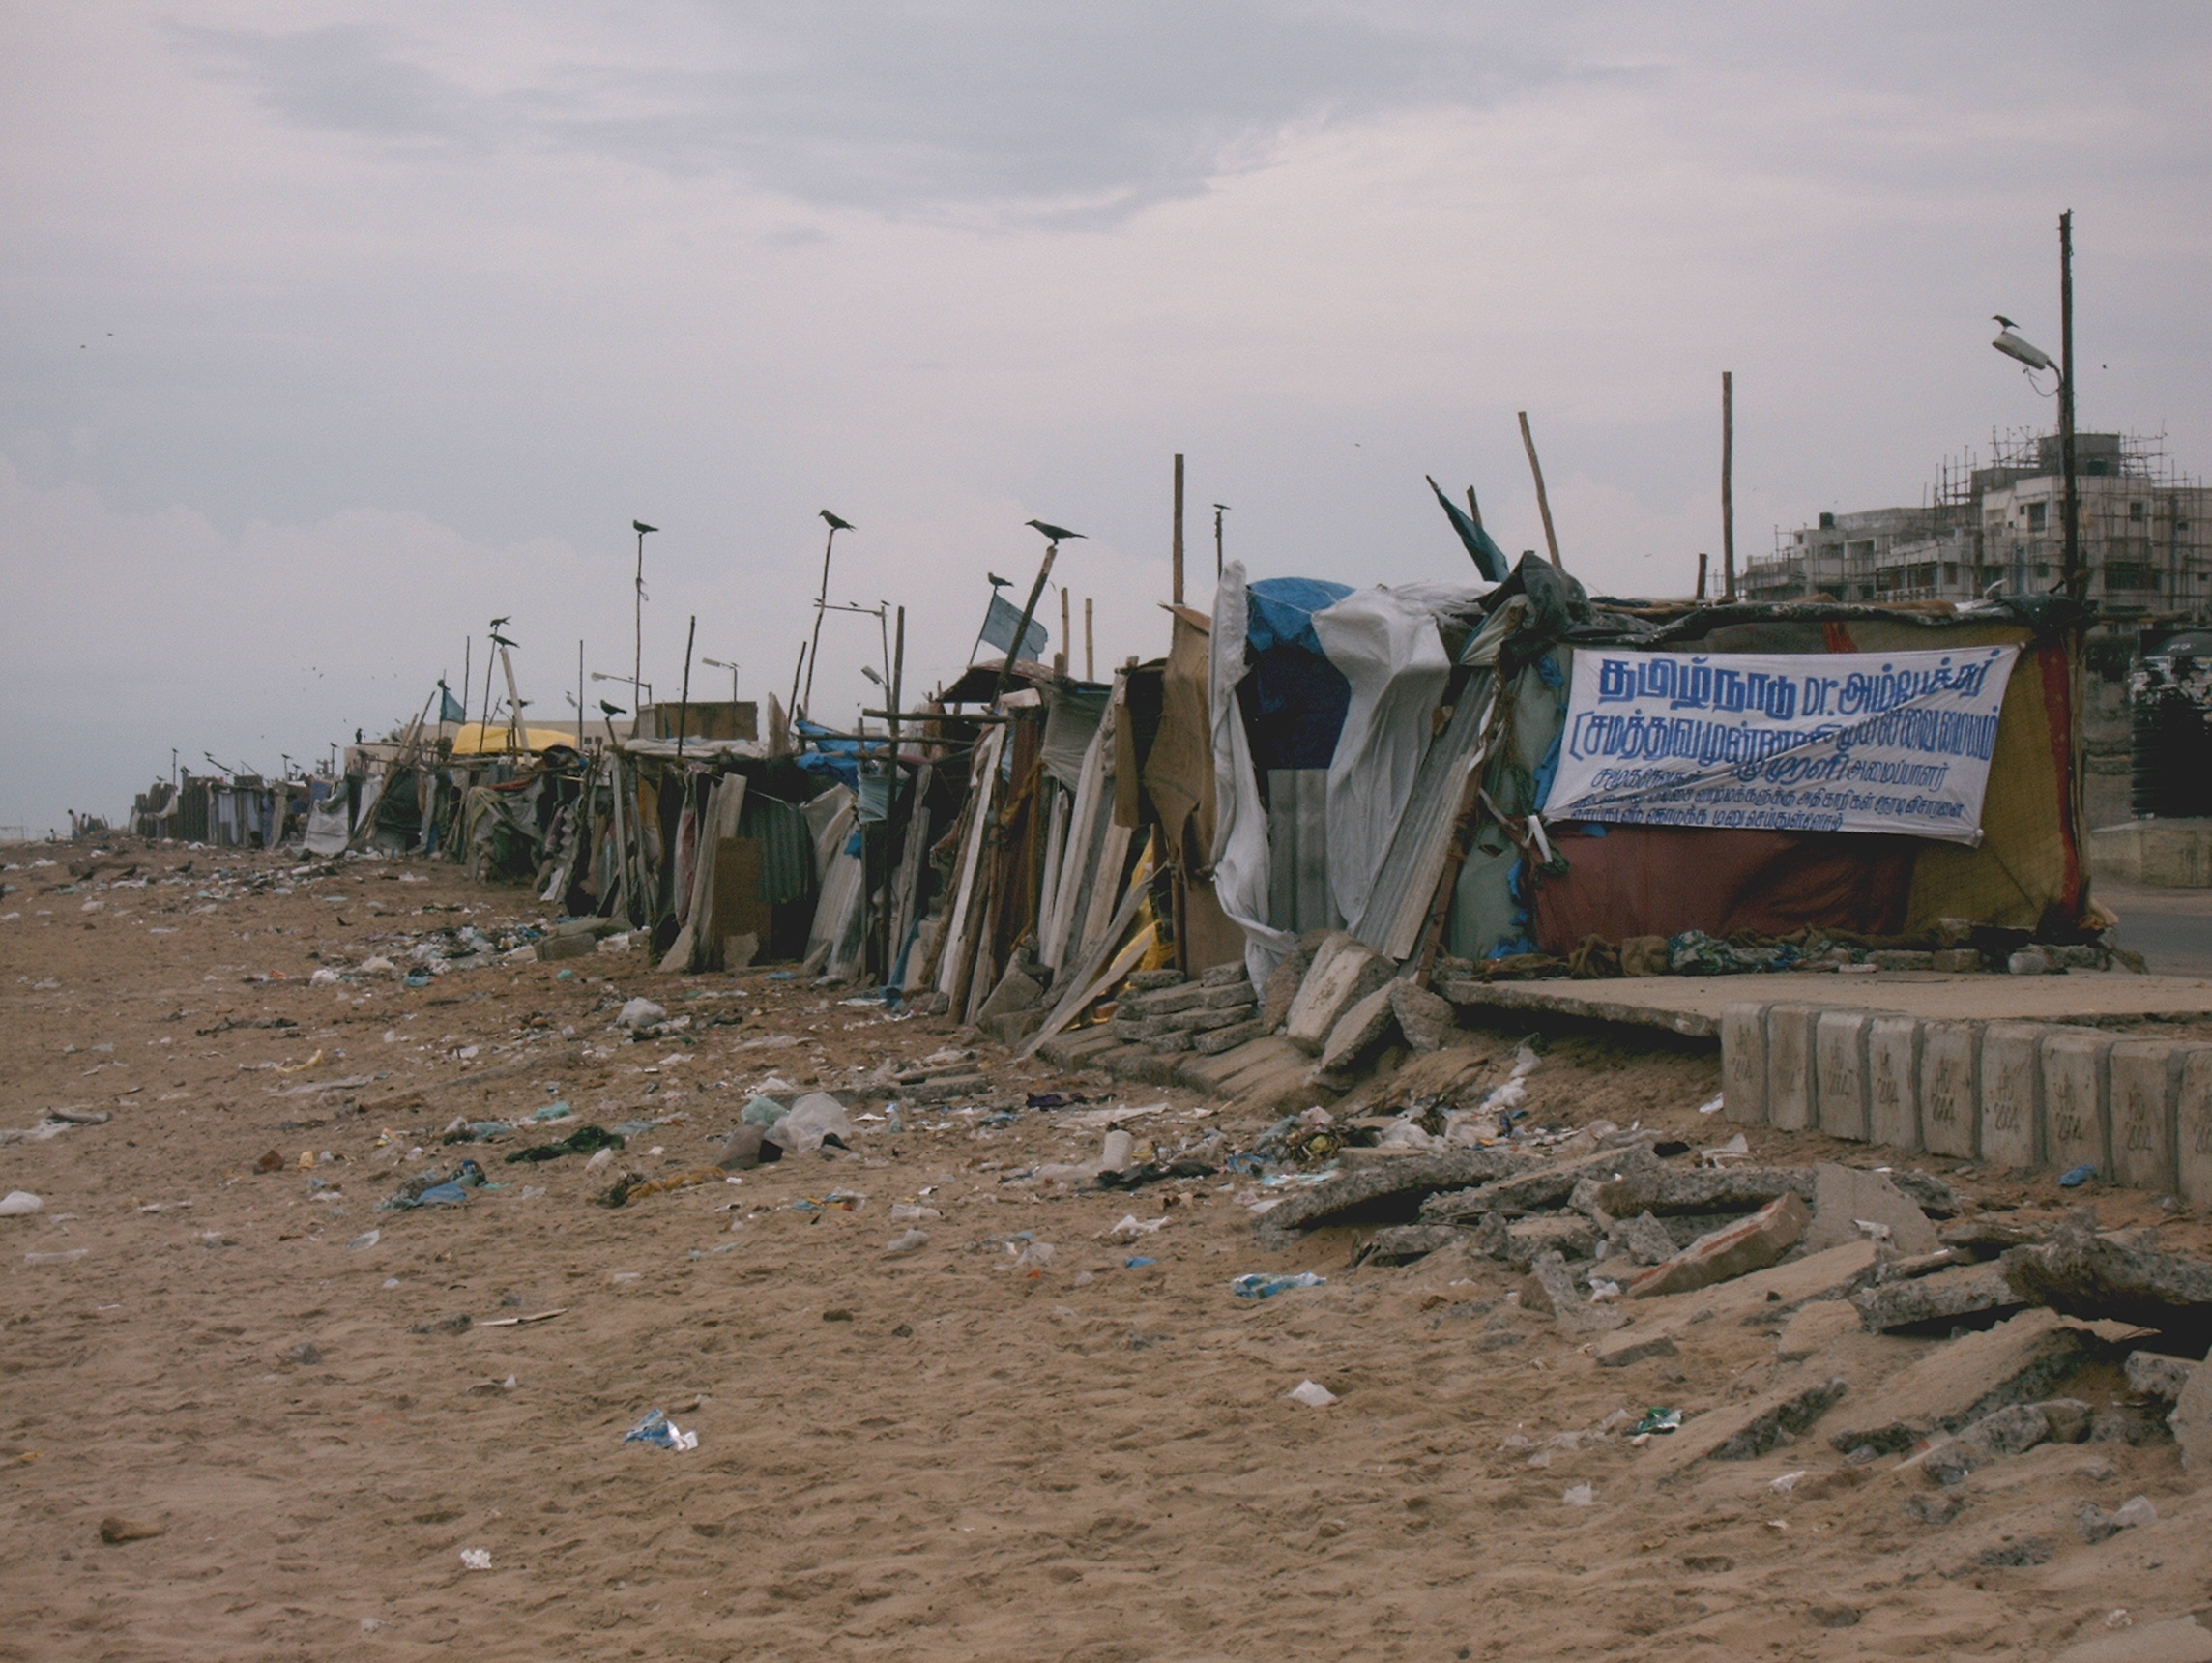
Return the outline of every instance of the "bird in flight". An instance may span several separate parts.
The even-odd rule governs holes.
[[[1033,518],[1025,523],[1052,540],[1082,540],[1084,535]]]

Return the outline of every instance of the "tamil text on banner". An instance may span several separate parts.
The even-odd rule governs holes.
[[[1584,649],[1577,652],[1559,764],[1543,814],[1549,819],[1710,828],[1896,833],[1975,844],[2002,698],[2020,649],[1994,645],[1941,653],[1701,656]]]

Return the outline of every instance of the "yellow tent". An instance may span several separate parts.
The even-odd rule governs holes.
[[[451,746],[451,754],[458,756],[503,753],[512,748],[512,731],[505,724],[488,727],[480,721],[459,725]],[[577,745],[575,736],[566,731],[546,728],[524,728],[521,747],[535,753],[558,746],[575,749]]]

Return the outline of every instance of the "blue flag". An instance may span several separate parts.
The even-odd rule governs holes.
[[[465,720],[465,711],[444,683],[440,681],[439,686],[442,694],[440,721],[457,723]]]
[[[982,640],[1004,652],[1012,645],[1015,631],[1021,622],[1021,611],[993,592],[988,616],[982,630]],[[1020,660],[1042,663],[1049,637],[1044,626],[1033,618],[1021,649],[1015,656]]]

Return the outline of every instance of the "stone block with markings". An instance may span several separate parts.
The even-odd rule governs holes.
[[[1981,1025],[1972,1022],[1943,1021],[1923,1024],[1921,1042],[1920,1111],[1923,1145],[1928,1152],[1971,1159],[1978,1156],[1978,1058]]]

